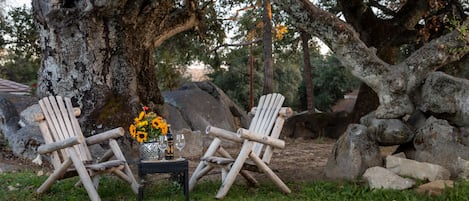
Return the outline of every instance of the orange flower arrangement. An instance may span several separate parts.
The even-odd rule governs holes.
[[[130,135],[140,143],[147,142],[152,139],[157,139],[161,135],[166,135],[168,132],[168,125],[163,117],[158,115],[154,112],[148,112],[149,108],[145,106],[141,112],[140,112],[139,116],[134,119],[134,123],[130,125],[129,129]]]

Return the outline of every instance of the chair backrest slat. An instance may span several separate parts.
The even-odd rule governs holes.
[[[74,136],[83,136],[81,129],[75,116],[71,102],[69,98],[63,98],[59,96],[51,96],[43,98],[39,102],[40,106],[44,114],[45,120],[47,123],[48,129],[53,141],[59,141],[67,139]],[[92,160],[91,155],[88,148],[85,143],[80,143],[73,147],[79,154],[80,159],[83,161]],[[65,151],[61,149],[62,159],[63,160],[68,157]]]
[[[59,127],[58,129],[58,123],[53,109],[47,96],[39,101],[39,103],[45,118],[46,123],[47,121],[48,130],[50,131],[53,142],[59,141],[63,139],[62,133],[61,132]],[[68,156],[64,150],[61,150],[61,159],[59,160],[63,161],[66,158],[68,158]]]
[[[67,112],[71,121],[70,121],[72,129],[76,136],[79,136],[84,138],[82,131],[77,118],[76,117],[74,113],[73,106],[70,98],[64,98],[65,103],[67,108]],[[90,152],[85,142],[80,144],[78,144],[79,150],[79,154],[80,152],[83,158],[84,156],[83,160],[92,160],[92,157]]]
[[[284,98],[281,94],[276,93],[272,94],[268,94],[261,97],[258,104],[254,118],[250,125],[249,130],[263,136],[269,136],[272,130],[274,124],[279,114],[280,109],[282,106]],[[260,156],[262,149],[264,145],[260,143],[254,143],[253,151],[256,155]]]

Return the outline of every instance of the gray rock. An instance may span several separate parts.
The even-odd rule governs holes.
[[[7,99],[3,97],[0,97],[0,124],[1,132],[5,138],[8,138],[19,129],[18,125],[19,117],[18,112],[17,112],[13,103]]]
[[[400,157],[396,157],[391,155],[386,157],[386,168],[395,173],[401,176],[405,176],[423,180],[436,181],[434,180],[449,179],[450,177],[450,172],[445,168],[439,165],[429,163],[421,162]]]
[[[369,137],[365,126],[358,124],[350,124],[345,133],[337,141],[333,148],[331,156],[329,158],[325,168],[325,176],[332,179],[341,179],[352,180],[357,178],[363,174],[367,168],[377,166],[382,166],[383,163],[378,144]]]
[[[372,167],[367,169],[363,175],[363,179],[369,184],[370,188],[375,189],[392,189],[399,190],[408,189],[415,185],[415,181],[411,179],[407,178],[403,178],[391,171],[387,169],[382,167],[376,166],[377,167]]]
[[[469,126],[469,80],[453,77],[441,72],[434,72],[429,75],[425,81],[424,85],[422,87],[422,102],[420,105],[420,109],[425,112],[430,113],[436,116],[440,116],[445,119],[458,126]]]
[[[27,126],[20,129],[8,138],[7,138],[12,150],[13,154],[21,158],[33,160],[37,155],[37,148],[42,144],[44,144],[44,140],[41,134],[38,126],[34,126],[30,125],[32,126]]]
[[[461,159],[463,158],[458,158],[457,165],[457,169],[459,170],[457,178],[463,179],[466,180],[469,178],[469,161],[467,160]]]
[[[458,141],[460,141],[457,137],[456,130],[445,120],[437,119],[433,117],[429,117],[424,126],[418,130],[415,138],[414,139],[415,154],[413,159],[418,161],[431,163],[441,165],[450,171],[453,178],[457,178],[460,173],[464,171],[459,164],[458,158],[469,160],[469,147],[465,146]]]
[[[182,129],[182,130],[175,132],[184,134],[186,145],[182,150],[182,157],[191,159],[195,158],[199,158],[203,154],[204,148],[208,147],[209,143],[208,136],[198,131],[192,131],[188,129]],[[176,148],[175,153],[175,157],[179,157],[181,153]]]
[[[368,127],[368,131],[381,146],[388,146],[404,144],[411,141],[414,136],[414,132],[404,123],[399,119],[377,119],[373,112],[361,118],[360,123]]]
[[[209,82],[203,82],[184,86],[184,87],[179,90],[163,92],[163,95],[169,111],[171,112],[167,121],[171,124],[174,129],[179,130],[184,128],[196,131],[204,132],[206,127],[210,125],[233,131],[240,127],[246,127],[248,120],[247,113],[243,111],[231,101],[229,99],[224,93]],[[198,87],[202,86],[204,90]]]
[[[28,107],[24,110],[20,112],[20,118],[19,125],[22,127],[29,125],[39,126],[38,125],[38,124],[35,120],[35,115],[41,111],[39,104],[35,104]]]

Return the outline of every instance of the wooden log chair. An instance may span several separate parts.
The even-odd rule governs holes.
[[[38,154],[50,154],[52,164],[54,171],[41,186],[37,189],[37,193],[42,193],[49,189],[57,180],[79,175],[80,179],[76,186],[80,185],[84,186],[91,200],[96,201],[101,200],[97,191],[99,182],[100,175],[106,173],[112,173],[130,184],[132,190],[137,194],[138,184],[118,144],[115,139],[124,135],[124,129],[120,127],[98,134],[85,138],[82,132],[76,116],[80,116],[80,108],[73,108],[70,98],[55,96],[50,96],[42,99],[38,102],[43,112],[36,114],[35,120],[39,122],[40,129],[46,143],[38,148]],[[105,152],[98,160],[94,160],[88,148],[88,146],[98,143],[108,143],[110,149]]]
[[[189,190],[193,189],[197,181],[216,168],[221,170],[222,183],[215,197],[218,199],[225,197],[236,178],[239,173],[251,184],[258,185],[257,180],[251,175],[250,171],[256,170],[266,174],[284,193],[290,193],[291,191],[286,185],[268,166],[271,160],[273,152],[273,148],[285,148],[285,141],[278,139],[284,123],[285,119],[293,113],[289,107],[282,107],[284,97],[280,94],[275,93],[261,96],[257,107],[251,110],[254,116],[250,124],[249,129],[240,128],[236,133],[219,128],[210,126],[207,127],[206,133],[214,137],[214,138],[191,177],[189,183]],[[222,140],[228,140],[243,144],[242,145],[237,158],[232,157],[221,145]]]

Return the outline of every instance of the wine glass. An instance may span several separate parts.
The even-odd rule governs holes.
[[[168,145],[167,137],[165,136],[159,136],[158,145],[158,147],[162,155],[162,160],[165,160],[165,151]]]
[[[176,136],[176,140],[175,145],[176,147],[179,151],[180,155],[179,159],[182,159],[182,149],[183,149],[185,145],[185,141],[184,134],[177,134]]]

